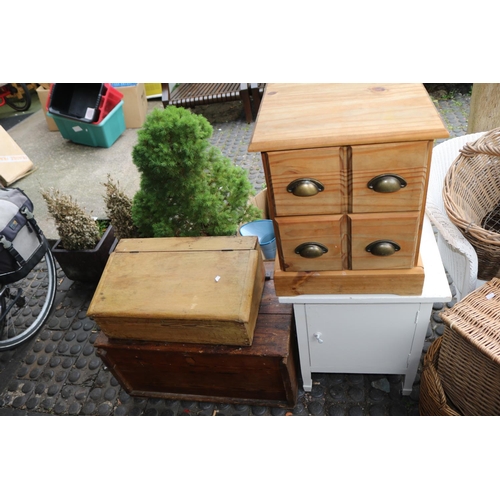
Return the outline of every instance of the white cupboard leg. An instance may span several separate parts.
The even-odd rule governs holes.
[[[312,388],[312,382],[310,365],[309,344],[308,339],[305,308],[305,304],[294,304],[294,310],[296,325],[299,356],[304,391],[310,392]]]
[[[411,353],[408,360],[408,366],[406,374],[404,378],[402,393],[405,396],[410,395],[412,391],[412,388],[417,372],[422,353],[425,337],[429,323],[432,309],[432,304],[426,303],[422,303],[420,306]]]

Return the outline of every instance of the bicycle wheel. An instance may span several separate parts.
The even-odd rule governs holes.
[[[34,336],[40,330],[50,313],[54,302],[56,291],[56,264],[49,249],[44,257],[26,277],[18,282],[0,288],[0,351],[12,348]]]
[[[11,92],[11,95],[5,97],[5,102],[12,108],[17,111],[26,111],[30,108],[31,104],[31,95],[29,90],[25,83],[18,83],[14,84],[7,84]]]

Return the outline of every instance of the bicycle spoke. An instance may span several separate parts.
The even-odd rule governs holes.
[[[38,332],[47,318],[54,300],[56,285],[56,277],[55,264],[50,252],[24,279],[7,289],[4,289],[0,299],[0,337],[0,350],[8,349],[26,340]]]

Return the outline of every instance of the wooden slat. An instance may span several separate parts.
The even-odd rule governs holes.
[[[209,236],[207,237],[161,238],[143,238],[121,239],[115,249],[115,253],[126,252],[149,252],[210,251],[254,250],[258,248],[258,240],[256,236]]]
[[[188,83],[182,84],[172,93],[170,104],[187,106],[190,105],[198,105],[234,101],[240,99],[240,83]]]
[[[367,270],[297,272],[283,271],[280,267],[278,258],[275,263],[274,281],[277,296],[290,296],[316,294],[381,294],[418,295],[422,293],[425,275],[422,261],[419,257],[418,265],[410,269]]]

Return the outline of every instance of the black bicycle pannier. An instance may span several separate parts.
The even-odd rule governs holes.
[[[27,276],[47,251],[47,243],[40,230],[33,216],[33,203],[20,188],[0,188],[0,284],[7,284],[15,282]]]

